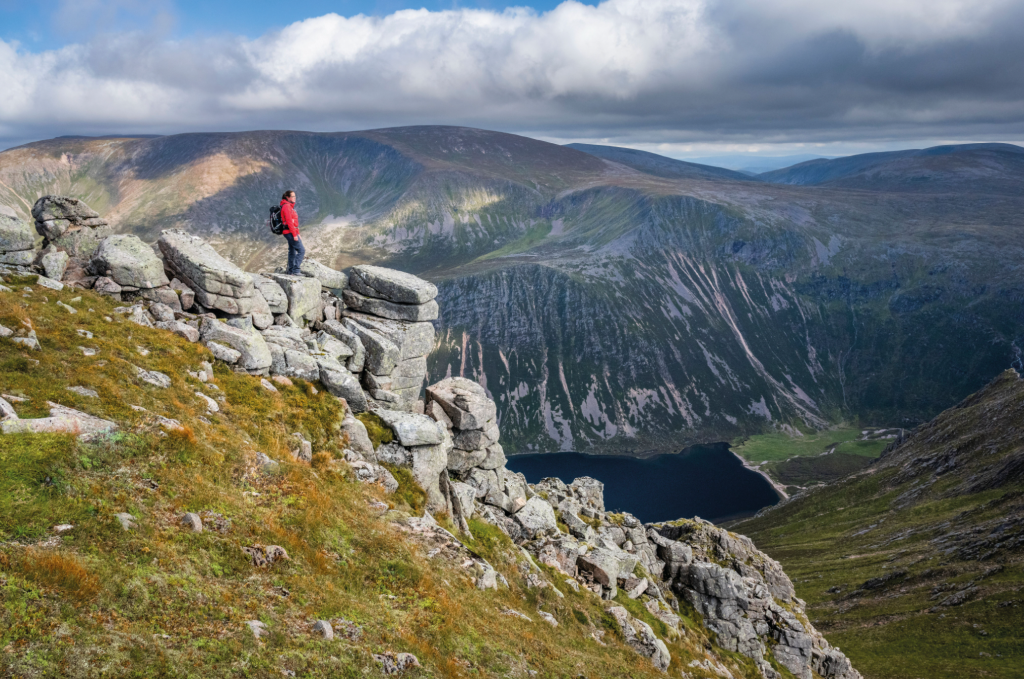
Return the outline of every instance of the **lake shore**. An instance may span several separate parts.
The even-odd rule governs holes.
[[[784,487],[770,476],[768,473],[753,465],[739,454],[734,451],[730,448],[730,452],[742,463],[744,467],[760,475],[765,478],[779,496],[780,500],[788,500],[789,496]]]

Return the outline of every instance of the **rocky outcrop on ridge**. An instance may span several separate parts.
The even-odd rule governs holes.
[[[41,264],[0,265],[6,271],[37,274],[38,284],[60,290],[66,285],[88,287],[133,304],[119,309],[133,322],[166,330],[208,347],[215,358],[246,374],[313,381],[349,405],[346,411],[372,411],[393,434],[393,441],[374,448],[363,423],[348,412],[340,425],[347,445],[342,454],[358,480],[378,484],[391,493],[400,486],[388,469],[406,469],[426,493],[427,516],[409,521],[430,524],[429,514],[447,514],[459,530],[468,534],[470,518],[486,521],[502,531],[528,555],[530,587],[559,589],[533,561],[561,575],[565,585],[605,600],[636,600],[673,635],[687,635],[680,618],[680,602],[692,605],[722,647],[751,658],[765,679],[779,679],[773,660],[801,679],[859,679],[860,673],[812,627],[788,577],[778,563],[756,549],[750,540],[698,519],[644,524],[631,514],[606,512],[601,481],[584,476],[568,484],[554,477],[529,485],[524,476],[507,470],[495,403],[482,384],[453,376],[428,387],[422,400],[427,353],[433,348],[436,287],[412,275],[377,267],[354,267],[347,276],[317,263],[308,276],[245,273],[198,237],[168,230],[157,243],[163,258],[133,236],[110,236],[98,241],[86,260],[77,251],[51,250],[67,255],[64,283],[40,274]],[[57,431],[88,435],[116,425],[51,404],[51,418],[20,420],[0,401],[4,432]],[[626,643],[661,672],[671,665],[670,651],[651,626],[619,605],[607,610]],[[496,588],[499,574],[484,563],[477,587]],[[49,196],[45,205],[73,205],[80,215],[94,214],[83,204]],[[259,464],[269,470],[278,464],[263,454]],[[160,373],[140,375],[140,379],[159,384]],[[19,343],[39,342],[19,330]],[[312,458],[300,439],[299,459]],[[538,617],[551,623],[551,616],[539,610]],[[205,396],[213,413],[217,402]],[[90,228],[85,217],[77,229]],[[56,217],[55,208],[41,216]]]
[[[38,199],[32,209],[36,230],[44,239],[44,248],[51,245],[57,249],[66,252],[70,257],[87,258],[96,250],[100,241],[109,234],[108,223],[97,213],[82,201],[72,197],[48,195]]]

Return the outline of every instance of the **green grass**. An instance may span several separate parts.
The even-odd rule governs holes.
[[[732,448],[739,455],[751,462],[782,460],[797,456],[818,455],[843,442],[851,442],[860,437],[863,427],[844,427],[838,429],[806,433],[801,437],[795,437],[782,433],[775,433],[754,435]],[[879,454],[885,444],[878,447]],[[876,442],[871,442],[874,446]]]
[[[210,356],[206,349],[165,332],[136,326],[111,311],[116,303],[89,293],[35,289],[28,299],[17,293],[0,293],[0,324],[14,328],[30,317],[44,349],[35,353],[0,338],[0,391],[31,399],[14,404],[21,418],[45,416],[47,399],[115,421],[121,430],[88,444],[66,435],[5,435],[0,438],[0,670],[4,676],[273,677],[287,670],[303,677],[362,677],[380,674],[370,654],[388,651],[415,653],[424,667],[406,677],[526,676],[527,668],[545,677],[658,677],[650,663],[609,634],[603,647],[591,638],[609,604],[594,596],[569,590],[553,570],[543,572],[566,596],[527,587],[524,555],[495,527],[472,519],[469,548],[485,557],[507,579],[510,588],[481,592],[459,562],[433,557],[369,505],[384,500],[400,515],[420,514],[424,495],[407,470],[395,470],[400,492],[387,497],[379,487],[360,485],[340,459],[342,407],[335,397],[300,380],[270,393],[256,378],[216,366],[213,384],[203,385],[187,374]],[[686,637],[668,642],[677,676],[685,659],[702,656],[710,633],[690,620]],[[311,620],[351,619],[364,629],[360,640],[324,642],[310,633]],[[263,568],[254,567],[243,546],[282,545],[290,558]],[[313,442],[315,467],[294,460],[289,449],[290,435],[298,430]],[[166,390],[135,380],[134,366],[167,373],[173,384]],[[197,535],[181,527],[180,517],[186,510],[202,513],[207,529]],[[279,461],[281,472],[267,476],[254,464],[257,450]],[[734,676],[754,678],[750,663],[723,655]],[[255,641],[243,623],[257,618],[268,625],[270,636]],[[224,397],[218,414],[209,414],[195,391]],[[178,419],[185,431],[162,432],[153,415]],[[138,527],[126,533],[113,516],[120,511],[136,516]],[[560,626],[553,629],[535,616],[538,606],[555,616]],[[97,390],[99,398],[82,397],[65,389],[77,385]],[[505,607],[533,616],[533,624],[502,615]],[[75,526],[55,541],[53,527],[60,523]],[[58,299],[79,309],[73,317],[53,303]],[[93,358],[76,351],[78,344],[100,349]],[[92,340],[78,337],[77,327],[94,332]],[[219,532],[215,514],[226,522]]]
[[[539,244],[547,237],[552,228],[550,222],[544,221],[535,225],[524,233],[522,237],[476,259],[476,263],[505,256],[516,254],[527,251]]]
[[[1019,414],[1024,406],[1022,382],[1012,373],[1001,376],[965,406],[951,409],[917,430],[910,440],[865,474],[847,477],[797,498],[761,516],[734,524],[732,529],[750,536],[758,546],[780,562],[806,604],[811,623],[846,653],[863,676],[878,679],[1019,677],[1024,645],[1019,629],[1024,602],[1024,554],[1014,541],[1024,506],[1020,477],[996,473],[993,487],[972,491],[978,481],[1020,455]],[[957,468],[937,476],[925,460],[956,450]],[[942,599],[965,587],[976,587],[976,595],[961,606],[941,606]],[[958,550],[957,545],[985,539],[997,526],[1005,526],[978,553],[983,559]],[[822,457],[794,458],[782,465],[841,458],[839,452]],[[880,586],[866,589],[863,584],[891,573],[899,575]],[[1007,541],[1000,549],[988,552],[999,538]]]

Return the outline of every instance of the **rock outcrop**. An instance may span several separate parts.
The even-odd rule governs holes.
[[[452,376],[428,387],[422,400],[427,355],[435,345],[436,287],[413,275],[373,266],[354,266],[349,276],[315,263],[309,276],[248,273],[237,267],[202,239],[180,231],[165,231],[158,242],[162,258],[134,236],[108,236],[89,250],[87,240],[103,220],[79,201],[50,196],[40,200],[33,211],[48,250],[20,258],[29,263],[0,266],[36,273],[39,285],[61,290],[65,284],[39,273],[63,275],[67,285],[89,287],[133,304],[115,309],[136,324],[163,329],[202,344],[235,370],[291,384],[290,378],[319,382],[347,412],[341,424],[344,457],[357,479],[395,493],[400,484],[387,467],[406,469],[427,495],[427,512],[447,514],[464,533],[474,517],[497,526],[536,561],[563,574],[567,585],[605,600],[635,600],[673,635],[681,635],[680,602],[692,606],[723,648],[750,657],[765,679],[778,679],[773,662],[801,679],[859,679],[860,675],[811,625],[790,581],[777,562],[757,550],[750,540],[697,519],[644,524],[631,514],[606,512],[601,481],[584,476],[568,484],[554,477],[532,484],[506,468],[495,401],[480,383]],[[112,431],[116,424],[50,403],[51,418],[19,419],[10,404],[0,399],[0,426],[3,432],[65,432],[87,437]],[[670,652],[639,609],[608,605],[623,641],[660,671],[671,666]],[[6,216],[0,214],[0,252],[19,252],[33,237]],[[395,439],[374,449],[364,425],[350,413],[372,410]],[[0,333],[30,350],[42,351],[30,322],[16,332],[0,326]],[[138,368],[132,376],[156,388],[168,388],[169,376]],[[473,583],[482,589],[496,588],[500,575],[482,566]],[[311,464],[316,456],[302,436],[296,438],[296,458]],[[554,587],[533,564],[525,577],[530,587]],[[257,462],[266,474],[278,472],[279,464],[261,453]],[[217,401],[198,391],[211,414],[218,411]],[[428,517],[410,519],[423,530]],[[558,624],[552,616],[540,611],[539,618]],[[434,523],[430,534],[448,533]],[[262,388],[276,389],[267,379]]]
[[[218,310],[228,314],[244,316],[253,312],[256,292],[252,277],[222,256],[202,239],[182,231],[170,230],[164,232],[158,241],[158,245],[163,255],[165,267],[193,291],[196,303],[208,310]]]
[[[39,198],[33,206],[32,212],[37,232],[44,237],[44,247],[51,245],[72,257],[87,259],[95,252],[101,240],[109,234],[108,224],[98,214],[82,201],[74,197],[48,195]]]
[[[0,206],[0,264],[28,266],[36,259],[34,249],[36,236],[29,224],[19,219],[12,209]]]

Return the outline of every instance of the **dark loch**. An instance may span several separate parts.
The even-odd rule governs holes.
[[[555,453],[510,456],[506,466],[514,472],[522,472],[531,484],[547,477],[557,477],[567,483],[580,476],[591,476],[605,483],[605,503],[607,511],[627,511],[644,522],[657,522],[697,516],[715,522],[751,515],[763,507],[777,503],[780,498],[765,478],[744,466],[725,443],[689,447],[678,454],[667,454],[644,459],[622,456],[601,456],[576,453]]]

